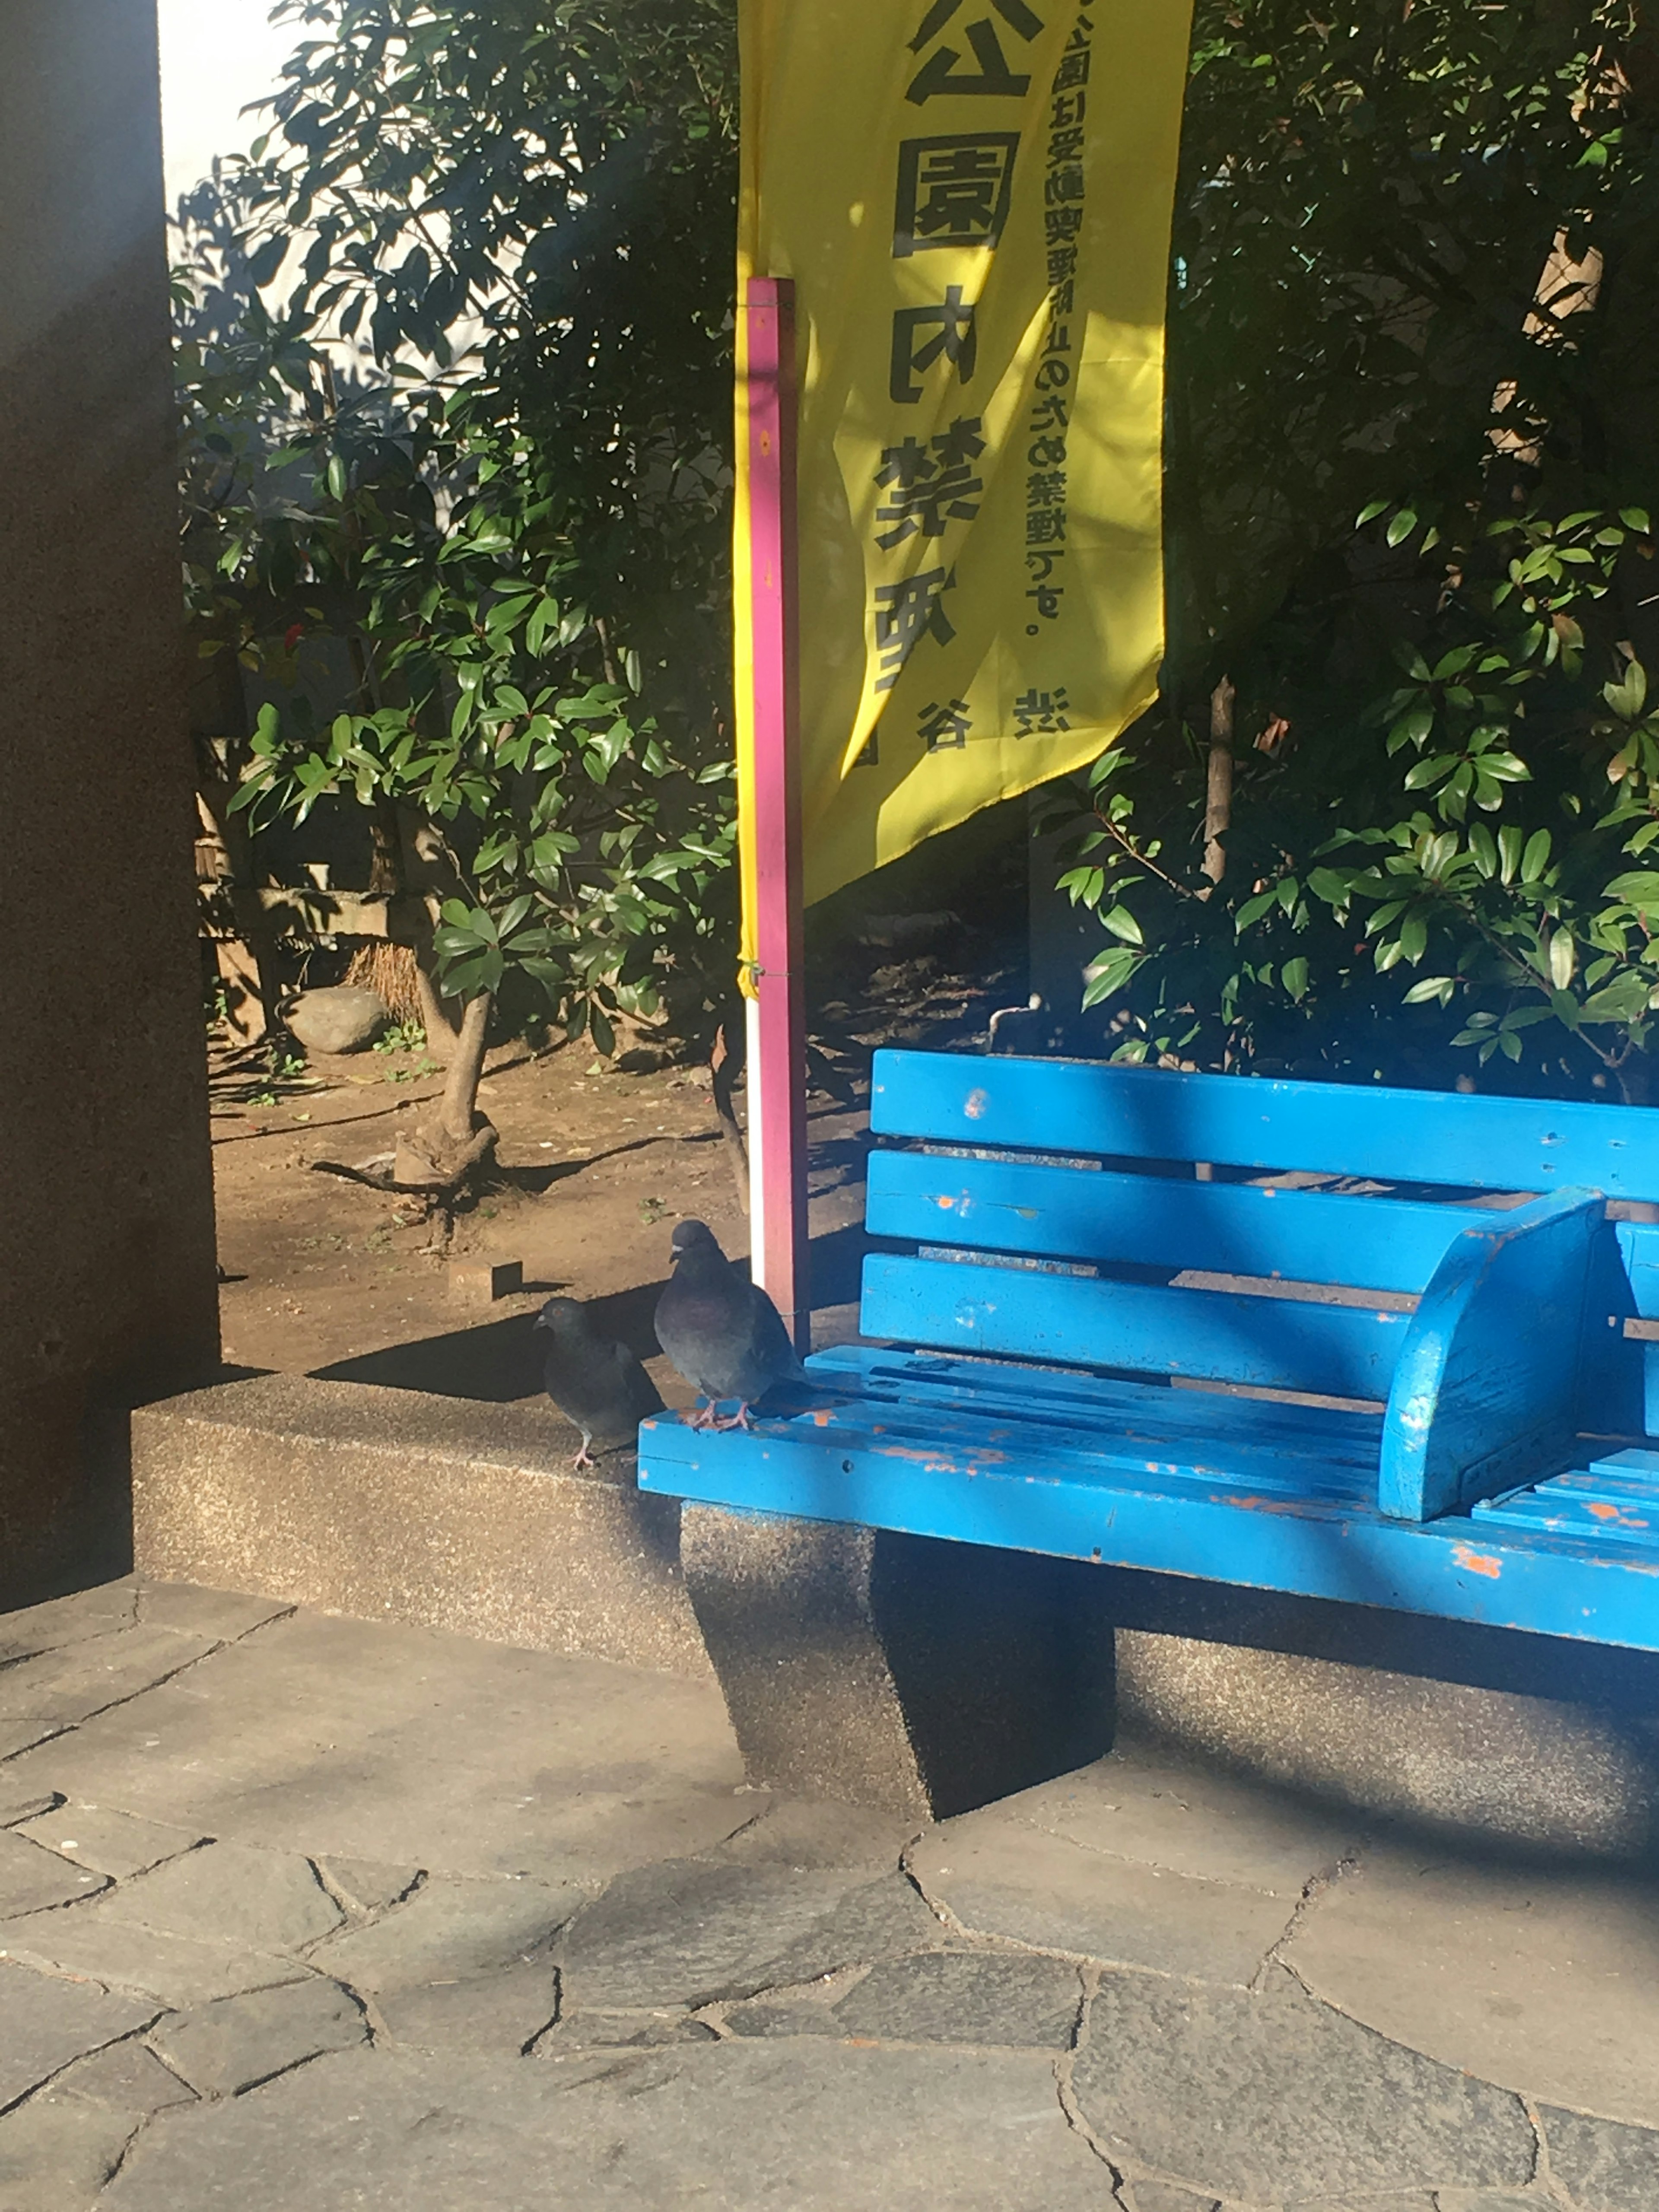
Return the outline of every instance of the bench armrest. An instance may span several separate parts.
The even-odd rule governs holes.
[[[1462,1508],[1538,1471],[1540,1461],[1574,1433],[1586,1287],[1592,1242],[1603,1218],[1606,1202],[1592,1191],[1569,1188],[1492,1218],[1492,1228],[1468,1228],[1453,1239],[1420,1300],[1401,1353],[1387,1405],[1379,1474],[1378,1510],[1390,1518],[1419,1522]]]

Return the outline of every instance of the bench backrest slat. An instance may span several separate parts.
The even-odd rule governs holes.
[[[1245,1294],[1148,1285],[969,1261],[872,1254],[865,1261],[860,1329],[868,1337],[948,1348],[970,1354],[996,1354],[1365,1400],[1386,1400],[1410,1317],[1405,1313]]]
[[[1465,1228],[1492,1225],[1492,1212],[1475,1208],[1127,1174],[1030,1162],[975,1159],[923,1152],[877,1152],[870,1158],[866,1225],[875,1236],[1006,1252],[1356,1285],[1376,1291],[1421,1293],[1453,1237]]]
[[[963,1144],[1134,1158],[1203,1160],[1257,1170],[1291,1169],[1479,1189],[1543,1192],[1579,1185],[1621,1199],[1659,1200],[1659,1115],[1647,1109],[1152,1071],[1097,1064],[884,1050],[874,1056],[871,1125],[875,1134]]]

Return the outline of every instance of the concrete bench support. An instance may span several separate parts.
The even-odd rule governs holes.
[[[924,1819],[946,1817],[1089,1763],[1110,1747],[1114,1637],[1093,1571],[1073,1562],[869,1529],[687,1504],[684,1511],[680,1553],[690,1592],[752,1784],[796,1795],[830,1796]]]

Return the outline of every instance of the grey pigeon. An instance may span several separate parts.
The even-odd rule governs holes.
[[[728,1259],[706,1224],[685,1219],[676,1224],[672,1239],[672,1274],[658,1303],[654,1323],[659,1343],[676,1369],[709,1404],[692,1417],[692,1426],[748,1427],[750,1407],[780,1382],[808,1382],[780,1314],[764,1291],[752,1283],[746,1272]],[[738,1414],[724,1422],[716,1419],[715,1406],[730,1399],[738,1401]]]
[[[590,1446],[597,1440],[601,1450],[635,1443],[639,1421],[664,1410],[664,1403],[653,1382],[631,1350],[597,1331],[584,1304],[574,1298],[557,1297],[546,1302],[532,1327],[548,1332],[543,1377],[549,1397],[581,1433],[581,1446],[573,1463],[577,1470],[594,1465]]]

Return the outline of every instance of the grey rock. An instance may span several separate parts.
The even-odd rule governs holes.
[[[1439,2212],[1437,2194],[1414,2191],[1406,2193],[1374,2193],[1295,2199],[1286,2204],[1284,2212]],[[1534,2198],[1533,2212],[1543,2212]],[[1511,2197],[1508,2202],[1512,2205],[1517,2201]]]
[[[828,2004],[761,1998],[726,2008],[723,2021],[728,2032],[741,2038],[757,2038],[815,2035],[840,2036],[852,2032],[842,2028]]]
[[[0,1830],[0,1920],[55,1907],[91,1895],[106,1885],[101,1875],[79,1869],[14,1830]]]
[[[842,2033],[890,2040],[1067,2049],[1073,2040],[1083,1994],[1077,1970],[1051,1959],[1010,1954],[957,1952],[921,1955],[879,1964],[833,2008]]]
[[[143,2118],[48,2089],[0,2117],[0,2212],[89,2212],[142,2122]]]
[[[53,2081],[53,2089],[128,2113],[147,2116],[159,2111],[197,2101],[191,2090],[159,2059],[143,2040],[132,2037],[77,2060]]]
[[[73,1722],[41,1718],[30,1721],[0,1721],[0,1760],[9,1760],[30,1749],[52,1742],[74,1725]]]
[[[511,2056],[521,2052],[551,2025],[558,2012],[558,1977],[550,1965],[537,1961],[469,1978],[385,1990],[377,1998],[377,2008],[391,2041],[425,2051]]]
[[[423,1869],[412,1867],[389,1866],[366,1860],[327,1857],[316,1862],[331,1889],[343,1898],[356,1913],[364,1916],[379,1912],[405,1899],[421,1879]]]
[[[370,1925],[349,1930],[322,1944],[312,1954],[312,1963],[362,1990],[380,1991],[470,1978],[499,1971],[546,1953],[554,1936],[584,1899],[584,1893],[568,1885],[552,1887],[528,1881],[473,1881],[440,1878],[427,1881],[407,1902]]]
[[[35,1818],[49,1813],[62,1801],[60,1793],[31,1789],[21,1789],[0,1781],[0,1828],[20,1826]]]
[[[927,1832],[910,1855],[909,1865],[927,1895],[975,1932],[1156,1972],[1246,1986],[1287,1925],[1291,1908],[1285,1899],[1237,1884],[1200,1881],[1113,1856],[1010,1819],[1000,1808],[988,1808]]]
[[[558,1948],[568,2000],[576,2009],[688,2006],[750,1996],[765,1988],[811,1980],[837,1967],[938,1939],[939,1928],[916,1895],[896,1875],[872,1883],[854,1873],[689,1861],[671,1862],[623,1875],[574,1920]]]
[[[152,2041],[171,2067],[202,2094],[228,2096],[273,2077],[323,2052],[342,2050],[364,2039],[368,2029],[361,2008],[344,1990],[331,1981],[310,1977],[306,1980],[220,2001],[181,2016],[165,2020],[153,2031]]]
[[[84,2053],[143,2028],[155,2016],[156,2006],[107,1992],[88,1982],[64,1982],[29,1971],[0,1954],[0,2019],[5,2025],[0,2038],[0,2106],[12,2103]]]
[[[252,2177],[258,2177],[258,2212],[547,2212],[550,2204],[603,2212],[698,2205],[737,2212],[898,2212],[933,2205],[957,2212],[1109,2212],[1111,2187],[1099,2160],[1066,2122],[1044,2056],[928,2049],[877,2050],[816,2040],[736,2042],[576,2054],[561,2063],[462,2061],[389,2051],[325,2057],[259,2091],[144,2136],[106,2194],[102,2212],[246,2212]]]
[[[49,1972],[94,1979],[115,1989],[152,1996],[168,2007],[189,2006],[289,1979],[295,1971],[293,1960],[220,1942],[203,1942],[106,1917],[105,1906],[120,1895],[118,1890],[72,1911],[57,1911],[32,1915],[3,1924],[4,1956]]]
[[[1306,1996],[1288,1972],[1273,1968],[1260,1995],[1176,1984],[1133,1973],[1109,1974],[1091,2005],[1073,2079],[1079,2106],[1110,2155],[1188,2180],[1196,2188],[1253,2203],[1437,2186],[1476,2188],[1523,2184],[1531,2175],[1534,2138],[1516,2096],[1388,2041]]]
[[[164,1826],[100,1807],[66,1804],[21,1825],[21,1833],[77,1865],[122,1881],[193,1848],[204,1839],[192,1829]]]
[[[1525,2192],[1438,2191],[1434,2193],[1435,2212],[1554,2212],[1551,2198],[1534,2191]],[[1386,2200],[1378,2207],[1378,2212],[1392,2212]]]
[[[376,992],[366,988],[348,985],[318,988],[301,993],[285,1010],[284,1019],[292,1034],[307,1050],[332,1055],[363,1050],[384,1030],[390,1018],[386,1005]]]
[[[166,1628],[139,1624],[48,1650],[0,1668],[0,1721],[65,1729],[137,1694],[186,1668],[214,1649],[217,1638],[179,1634]]]
[[[1659,2132],[1545,2106],[1539,2109],[1554,2176],[1565,2186],[1579,2212],[1653,2212],[1659,2201]]]
[[[309,1861],[298,1856],[266,1851],[229,1842],[216,1842],[174,1859],[121,1887],[104,1909],[106,1917],[179,1935],[234,1942],[252,1949],[287,1952],[296,1950],[342,1927],[344,1916],[321,1886]]]
[[[1130,2212],[1222,2212],[1218,2202],[1206,2195],[1198,2195],[1162,2181],[1140,2179],[1126,2185],[1124,2200]]]

